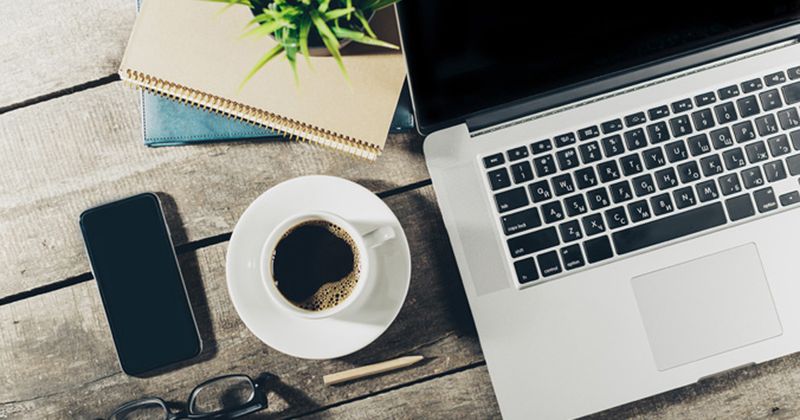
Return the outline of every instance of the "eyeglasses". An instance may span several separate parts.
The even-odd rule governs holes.
[[[190,419],[206,419],[223,420],[240,418],[268,407],[266,392],[260,384],[246,375],[226,375],[207,380],[194,388],[189,397],[185,410],[174,412],[169,408],[167,403],[161,398],[145,398],[129,402],[119,407],[109,416],[108,420],[167,420]]]

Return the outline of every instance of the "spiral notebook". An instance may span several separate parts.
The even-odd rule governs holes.
[[[302,62],[298,65],[300,84],[296,86],[290,67],[281,59],[273,60],[240,89],[241,82],[252,67],[276,42],[268,38],[254,39],[240,37],[252,16],[248,8],[235,6],[223,11],[221,4],[194,0],[147,1],[143,3],[120,68],[121,78],[152,92],[282,132],[291,137],[295,137],[374,160],[382,151],[405,75],[402,57],[399,52],[372,48],[345,48],[343,57],[350,79],[349,84],[342,76],[334,60],[329,57],[312,57],[312,69]],[[382,38],[393,42],[397,38],[392,9],[385,9],[375,16],[375,26]]]

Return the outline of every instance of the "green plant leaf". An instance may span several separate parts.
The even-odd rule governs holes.
[[[356,10],[355,15],[362,25],[362,26],[369,36],[373,38],[377,38],[376,34],[374,32],[371,28],[367,19],[361,10]]]
[[[250,36],[263,36],[271,34],[278,30],[282,28],[287,27],[293,28],[294,26],[290,21],[281,19],[263,23],[257,27],[245,33],[241,36],[242,38]]]
[[[278,44],[264,55],[256,64],[241,83],[238,89],[242,89],[247,82],[262,68],[271,60],[279,54],[284,50],[284,46],[282,44]]]
[[[305,56],[305,59],[309,67],[313,69],[313,66],[310,57],[310,53],[308,45],[308,39],[312,22],[309,18],[305,18],[300,24],[299,31],[299,45],[301,53]]]
[[[329,21],[340,18],[353,12],[356,9],[350,8],[342,8],[338,9],[330,10],[324,13],[323,17],[325,21]]]
[[[319,0],[319,5],[317,8],[318,11],[322,13],[326,12],[328,9],[330,4],[330,0],[321,0],[320,2]]]
[[[338,40],[322,17],[316,10],[312,10],[310,14],[311,15],[311,19],[324,42],[327,39],[331,44],[336,46],[336,50],[338,51],[339,44]]]
[[[350,81],[349,76],[344,65],[339,49],[338,41],[335,45],[332,43],[328,37],[322,37],[323,42],[337,63],[343,75],[349,84]]]
[[[393,49],[397,50],[399,47],[388,42],[383,41],[379,39],[370,37],[365,34],[360,32],[342,28],[333,28],[334,34],[339,38],[349,39],[355,42],[370,45]]]

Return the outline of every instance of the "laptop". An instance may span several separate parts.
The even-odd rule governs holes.
[[[693,383],[734,368],[759,363],[800,350],[800,264],[797,257],[800,224],[800,1],[790,0],[747,2],[674,0],[667,3],[615,2],[502,3],[404,0],[397,7],[412,96],[427,163],[501,411],[505,418],[570,418],[589,414]]]

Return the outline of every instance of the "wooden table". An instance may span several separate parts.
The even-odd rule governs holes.
[[[482,354],[421,153],[422,139],[415,135],[392,135],[384,155],[374,164],[351,159],[306,144],[275,141],[149,149],[142,146],[137,93],[122,84],[115,75],[134,19],[133,0],[9,1],[0,6],[0,230],[0,418],[93,418],[103,416],[125,401],[151,395],[182,402],[192,388],[206,378],[227,373],[274,374],[269,384],[270,408],[256,417],[429,418],[485,418],[500,417]],[[303,361],[284,355],[259,342],[242,324],[232,306],[225,287],[224,260],[229,234],[246,206],[262,192],[281,181],[304,174],[331,174],[357,181],[380,195],[399,217],[411,243],[413,266],[411,290],[402,312],[390,329],[373,344],[351,356],[329,361]],[[98,293],[84,255],[77,223],[78,213],[90,206],[140,191],[158,191],[165,196],[168,217],[207,350],[197,363],[148,379],[128,378],[119,368]],[[639,417],[796,417],[800,390],[800,357],[792,356],[598,414],[600,418]],[[406,354],[422,354],[428,361],[413,368],[337,387],[322,386],[321,375]]]

